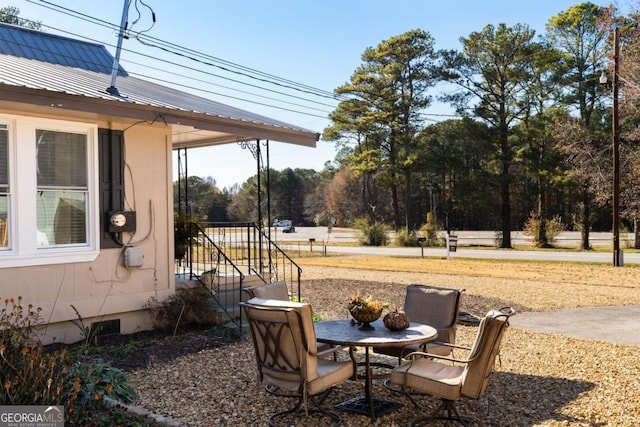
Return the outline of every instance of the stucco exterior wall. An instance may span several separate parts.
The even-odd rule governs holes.
[[[123,233],[123,243],[141,249],[144,255],[142,267],[126,269],[123,263],[123,250],[118,248],[102,249],[94,261],[10,268],[0,268],[0,299],[23,297],[23,303],[41,307],[43,320],[49,324],[43,342],[74,342],[81,338],[80,330],[69,321],[77,318],[72,305],[82,317],[85,325],[90,327],[93,322],[117,319],[121,322],[120,333],[129,333],[151,328],[150,318],[143,309],[150,296],[162,301],[175,291],[172,257],[173,243],[171,128],[161,122],[152,124],[129,121],[113,121],[108,118],[56,110],[51,114],[47,109],[15,104],[10,108],[0,107],[0,114],[17,114],[76,121],[95,124],[100,128],[124,130],[125,146],[125,210],[136,211],[136,233]]]

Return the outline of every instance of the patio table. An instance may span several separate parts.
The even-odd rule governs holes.
[[[370,347],[403,346],[411,344],[419,344],[431,342],[437,338],[437,330],[431,326],[412,322],[407,329],[400,331],[392,331],[386,328],[382,320],[378,320],[372,323],[374,330],[362,330],[348,318],[341,320],[335,320],[315,322],[316,341],[333,345],[364,348],[365,358],[364,366],[365,394],[336,405],[336,408],[365,415],[369,415],[373,423],[376,418],[398,409],[402,404],[374,398],[372,391],[372,381],[373,377],[372,366],[370,359]]]

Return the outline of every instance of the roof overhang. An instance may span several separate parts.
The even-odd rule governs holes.
[[[162,122],[172,126],[172,144],[174,148],[189,148],[211,146],[250,140],[270,140],[315,148],[319,137],[318,133],[237,119],[217,116],[208,114],[123,101],[75,95],[59,92],[4,84],[0,84],[0,101],[23,103],[58,109],[88,113],[152,122]]]

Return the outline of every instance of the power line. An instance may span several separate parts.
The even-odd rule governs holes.
[[[214,67],[227,72],[310,95],[327,98],[337,101],[348,99],[347,97],[273,75],[200,52],[175,44],[151,37],[143,33],[149,31],[133,32],[130,28],[125,31],[127,35],[134,34],[136,39],[143,45],[161,50],[169,53],[209,67]],[[164,66],[168,64],[198,73],[257,89],[310,103],[336,109],[333,105],[254,84],[167,60],[162,60]],[[326,119],[328,117],[315,114],[221,93],[177,82],[139,73],[130,73],[141,77],[159,81],[173,85],[245,102],[300,114]],[[120,32],[120,26],[59,5],[46,0],[24,0],[31,3],[86,22],[104,27],[115,32]],[[189,77],[190,80],[277,102],[286,103],[298,107],[330,114],[331,113],[322,109],[296,103],[210,82],[205,80]],[[95,39],[41,23],[41,26],[86,40],[105,45],[115,48],[114,44]],[[137,62],[124,59],[120,62],[129,63],[152,70],[175,76],[185,77],[184,75]],[[127,48],[121,48],[125,51],[155,61],[160,61],[160,58]],[[459,117],[451,114],[433,114],[420,112],[422,117]],[[135,3],[138,16],[132,25],[138,22],[141,14]],[[143,3],[146,7],[155,15],[150,7]],[[261,76],[257,77],[250,73]],[[202,60],[197,58],[206,58]]]
[[[242,101],[290,112],[315,117],[326,119],[326,116],[311,113],[260,102],[244,98],[237,97],[230,95],[215,92],[205,89],[187,85],[174,81],[164,80],[154,76],[150,76],[131,72],[127,73],[131,75],[136,75],[154,81],[159,81],[181,87],[192,89],[200,92],[204,92]],[[293,103],[284,100],[268,97],[234,88],[228,88],[232,90],[249,94],[253,96],[260,97],[297,106],[303,108],[319,111],[328,114],[330,112],[312,107]],[[61,58],[72,59],[78,59],[78,58],[56,51],[56,52],[36,46],[30,46],[25,44],[15,43],[19,46],[22,45],[26,48],[38,50],[45,53],[54,54]],[[86,58],[82,58],[86,63],[94,65],[101,65],[91,61]],[[16,43],[12,40],[10,41],[6,39],[0,38],[0,42],[9,42]],[[56,30],[69,34],[73,34],[57,28]],[[215,84],[197,80],[211,85]],[[171,74],[177,74],[166,71],[162,71]],[[144,68],[149,66],[142,65]]]
[[[328,114],[329,112],[324,110],[300,104],[298,104],[276,98],[270,97],[239,89],[211,82],[202,79],[190,78],[191,81],[196,81],[208,85],[219,87],[262,98],[278,102],[287,102],[292,105],[313,110],[324,112]],[[125,62],[137,65],[141,67],[149,68],[156,71],[176,76],[181,76],[178,73],[154,67],[148,65],[127,60],[123,60],[120,62]],[[157,80],[173,84],[182,86],[182,85],[172,81],[163,80],[156,77],[153,77]],[[283,94],[283,95],[308,101],[307,99],[279,92],[275,92]],[[226,95],[214,92],[204,90],[202,91],[222,96],[226,96]],[[335,108],[335,106],[328,104],[313,102],[317,104]],[[127,72],[132,75],[137,75],[148,78],[148,76],[131,72]],[[195,88],[190,86],[184,85],[185,86],[194,89],[201,90],[203,89]]]
[[[136,39],[146,46],[153,47],[175,55],[181,56],[194,61],[207,65],[218,68],[225,71],[260,81],[267,83],[313,95],[332,99],[336,99],[335,95],[327,95],[286,84],[280,83],[263,78],[259,78],[246,72],[235,71],[227,67],[216,64],[214,62],[197,59],[194,55],[190,55],[174,51],[168,48],[154,44],[144,42],[137,36]],[[186,50],[190,53],[195,51]],[[206,54],[205,57],[209,58]],[[260,72],[256,73],[260,75]]]
[[[225,77],[195,68],[185,66],[175,63],[167,61],[162,61],[164,66],[168,63],[186,69],[210,76],[219,78],[251,87],[293,98],[306,101],[311,103],[335,108],[334,105],[323,103],[294,95],[289,94],[271,89],[267,89],[260,86]],[[181,76],[183,75],[154,67],[144,64],[124,59],[120,62],[126,62],[157,71],[170,74]],[[219,86],[244,93],[250,93],[260,97],[265,97],[253,93],[230,87],[224,86],[203,80],[195,79],[209,85]],[[144,54],[128,50],[129,49],[122,49],[153,60],[158,60],[157,58]]]
[[[155,80],[166,83],[185,88],[192,89],[211,94],[225,97],[246,102],[250,102],[254,104],[280,109],[286,111],[298,113],[321,118],[326,118],[326,116],[322,116],[310,113],[307,113],[283,107],[280,107],[243,98],[233,96],[211,91],[198,88],[184,84],[169,81],[161,79],[154,77]],[[307,107],[303,106],[303,108],[307,108],[323,112],[329,114],[329,112],[322,110],[316,109],[311,107]],[[282,102],[286,101],[277,100],[275,101]],[[128,73],[133,75],[136,73]],[[297,105],[296,103],[291,105]]]
[[[311,113],[290,108],[283,107],[265,103],[215,92],[200,88],[179,83],[175,81],[164,80],[154,76],[137,73],[136,75],[147,79],[161,81],[177,86],[186,87],[195,90],[259,105],[304,115],[326,119],[326,116]],[[187,69],[240,84],[275,93],[288,97],[299,99],[309,103],[333,107],[332,105],[305,98],[279,91],[277,91],[226,77],[176,63],[168,61],[163,61],[164,65],[169,64],[177,66],[183,69]],[[277,102],[288,103],[295,106],[327,113],[329,112],[318,108],[290,102],[285,100],[268,97],[252,92],[244,91],[240,89],[219,85],[199,79],[194,79],[209,85],[221,86],[228,89],[258,97],[273,100]],[[59,28],[42,24],[43,27],[85,40],[114,47],[113,44],[108,43]],[[147,68],[161,72],[177,75],[179,74],[131,61],[124,60],[120,62],[129,62]],[[159,60],[158,58],[125,48],[122,50],[153,60]],[[48,51],[42,48],[34,47],[44,52],[53,53],[59,56],[64,55],[59,52]],[[71,58],[68,54],[66,57]]]
[[[267,83],[284,87],[316,96],[334,99],[340,99],[337,95],[332,92],[317,88],[273,75],[200,52],[182,46],[149,36],[140,32],[135,32],[127,31],[133,33],[139,42],[147,46],[154,47],[173,54],[236,74]],[[75,17],[114,30],[119,30],[119,26],[108,22],[56,4],[45,0],[25,0],[34,4],[43,3],[39,6],[50,9],[69,16]],[[236,71],[231,68],[236,68],[242,71]],[[197,58],[205,58],[206,62]],[[258,75],[263,77],[256,77]]]

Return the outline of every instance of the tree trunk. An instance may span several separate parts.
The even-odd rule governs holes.
[[[538,196],[538,202],[536,218],[538,222],[538,234],[536,238],[537,246],[542,248],[546,248],[550,246],[547,237],[547,227],[546,204],[546,191],[540,179],[538,179],[538,189],[539,187]]]
[[[587,189],[583,189],[582,193],[583,205],[583,212],[581,236],[581,250],[590,250],[589,236],[591,224],[591,197],[589,192]]]
[[[393,185],[391,189],[392,204],[393,214],[394,228],[397,232],[400,226],[400,212],[398,198],[398,194],[397,185]]]
[[[503,166],[501,178],[501,201],[502,241],[501,248],[511,248],[511,238],[510,231],[511,233],[510,216],[510,193],[509,178],[508,165],[503,162]]]
[[[368,190],[368,175],[364,173],[361,179],[362,185],[361,194],[364,211],[369,215],[370,224],[375,224],[375,209],[371,203],[370,193]]]
[[[501,248],[511,248],[511,224],[510,187],[510,173],[509,168],[511,160],[511,156],[508,137],[509,137],[509,131],[506,119],[506,106],[504,101],[500,106],[500,119],[499,130],[500,146],[501,174],[500,178],[501,192],[501,218],[502,240]]]
[[[415,227],[414,226],[412,203],[411,187],[410,172],[406,170],[404,173],[405,183],[405,226],[408,232],[412,231]]]

